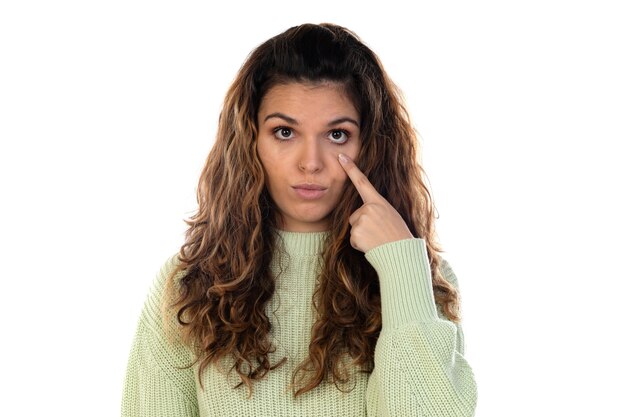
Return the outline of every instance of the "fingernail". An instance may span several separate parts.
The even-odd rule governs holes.
[[[340,162],[345,164],[346,162],[347,164],[348,160],[345,155],[344,155],[340,153],[339,152],[338,157]]]

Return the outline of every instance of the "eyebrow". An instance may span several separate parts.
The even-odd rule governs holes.
[[[279,112],[274,112],[265,117],[264,122],[271,118],[279,118],[283,119],[288,122],[295,125],[299,125],[299,122],[295,119],[284,114]],[[344,122],[348,122],[353,124],[358,127],[360,127],[357,121],[349,117],[340,117],[340,118],[333,120],[326,125],[329,126],[334,126],[340,124]]]

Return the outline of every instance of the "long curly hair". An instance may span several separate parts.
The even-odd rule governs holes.
[[[382,196],[398,211],[414,236],[425,240],[430,263],[435,301],[445,315],[455,323],[460,321],[459,296],[454,286],[446,281],[439,267],[441,262],[434,224],[435,210],[422,167],[418,133],[412,126],[401,91],[388,77],[378,57],[350,30],[334,23],[296,25],[261,44],[249,54],[227,92],[219,118],[217,136],[201,173],[197,190],[198,210],[185,223],[189,226],[178,255],[179,262],[167,279],[164,314],[176,323],[176,330],[185,344],[193,349],[199,377],[209,365],[230,356],[241,381],[235,388],[245,384],[252,396],[252,383],[284,363],[286,358],[272,365],[268,355],[276,350],[268,338],[272,325],[264,310],[275,290],[275,279],[270,270],[270,262],[277,245],[278,212],[265,186],[266,178],[257,151],[257,113],[264,94],[275,85],[293,82],[333,82],[342,85],[360,114],[362,146],[356,163]],[[354,186],[347,180],[343,196],[330,216],[330,228],[321,253],[322,266],[313,297],[316,320],[312,329],[308,358],[297,366],[292,377],[292,390],[295,397],[315,388],[324,381],[333,382],[338,387],[348,381],[341,355],[348,354],[359,371],[369,373],[373,370],[374,349],[382,327],[380,291],[377,273],[364,256],[350,245],[349,216],[363,204]]]

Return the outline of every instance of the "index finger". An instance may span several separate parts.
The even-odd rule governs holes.
[[[341,153],[337,156],[341,165],[356,188],[364,203],[372,202],[382,197],[381,196],[369,180],[349,157]]]

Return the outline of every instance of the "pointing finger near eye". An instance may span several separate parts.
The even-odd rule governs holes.
[[[340,163],[360,195],[364,204],[352,213],[348,220],[351,226],[350,233],[350,243],[353,248],[364,253],[380,245],[398,240],[412,238],[412,234],[403,218],[398,212],[375,188],[365,175],[351,159],[342,154],[338,155]]]
[[[369,180],[350,158],[343,154],[339,154],[338,157],[341,165],[356,188],[364,203],[372,202],[380,200],[382,197],[371,183]]]

